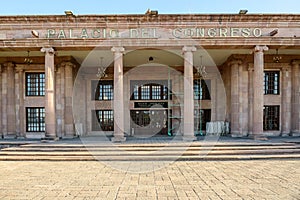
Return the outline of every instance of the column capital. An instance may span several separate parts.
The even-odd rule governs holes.
[[[292,60],[291,62],[291,66],[298,65],[300,64],[300,60]]]
[[[183,53],[190,52],[194,52],[198,49],[194,46],[184,46],[182,49]]]
[[[257,45],[256,47],[255,45],[254,52],[262,52],[267,51],[270,49],[265,45],[261,46],[263,45]]]
[[[76,68],[76,64],[75,64],[71,62],[67,61],[68,62],[62,62],[57,66],[62,67],[67,67]]]
[[[241,65],[243,63],[242,60],[238,59],[237,59],[230,61],[228,64],[228,66],[239,65]]]
[[[21,72],[25,69],[24,68],[23,66],[17,66],[15,67],[16,71],[17,72]]]
[[[8,73],[8,71],[13,71],[15,68],[15,64],[12,62],[5,62],[7,63],[3,63],[2,66],[2,71],[3,73],[6,69]]]
[[[112,52],[117,53],[122,53],[126,50],[125,49],[124,47],[112,47],[111,50]]]
[[[0,64],[0,72],[4,72],[6,67],[4,64]]]
[[[40,51],[44,53],[52,55],[55,54],[55,50],[51,47],[43,47],[43,49],[42,47]]]
[[[15,66],[13,62],[5,62],[7,63],[3,63],[3,67],[9,68],[13,68]]]
[[[290,67],[287,66],[283,66],[281,70],[284,71],[289,71]]]

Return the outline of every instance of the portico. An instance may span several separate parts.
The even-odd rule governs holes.
[[[256,139],[263,139],[268,136],[276,136],[299,135],[299,80],[299,30],[296,23],[298,15],[293,16],[294,21],[284,15],[279,16],[265,15],[260,19],[269,26],[255,26],[251,23],[259,19],[257,15],[242,16],[238,15],[213,15],[212,19],[207,15],[181,16],[183,27],[177,24],[173,15],[161,15],[155,20],[147,16],[148,24],[139,23],[145,16],[120,15],[116,17],[106,16],[106,26],[99,26],[105,18],[94,16],[78,17],[76,23],[70,16],[49,16],[49,21],[56,25],[45,30],[42,25],[46,19],[43,15],[39,18],[15,16],[21,24],[29,21],[30,26],[26,28],[8,29],[15,22],[1,16],[4,26],[0,29],[1,43],[0,47],[1,79],[1,137],[24,137],[59,138],[95,135],[112,136],[113,141],[122,142],[129,136],[163,135],[180,136],[185,140],[195,140],[197,133],[205,134],[207,122],[229,122],[231,137],[252,137]],[[232,20],[225,28],[217,19],[221,17]],[[30,34],[31,28],[39,32],[40,38],[33,38]],[[29,50],[33,63],[23,63]],[[64,19],[69,21],[68,27],[57,29]],[[289,28],[279,25],[287,20],[291,23]],[[268,35],[274,28],[278,29],[278,35]],[[197,69],[204,66],[205,71],[197,75]],[[273,56],[280,56],[280,60],[276,63]],[[269,19],[276,16],[278,24]],[[117,20],[125,23],[116,24]],[[87,21],[92,23],[88,28]],[[14,38],[22,33],[20,38]]]

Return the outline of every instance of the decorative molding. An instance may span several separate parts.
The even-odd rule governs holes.
[[[2,72],[6,72],[5,71],[10,69],[14,70],[15,66],[16,65],[12,62],[5,62],[7,63],[3,63],[2,66]]]
[[[248,69],[248,71],[252,71],[253,72],[254,71],[254,67],[253,66],[249,66]]]
[[[239,66],[243,64],[243,61],[239,59],[235,59],[237,60],[232,60],[226,64],[229,66],[238,65]]]
[[[55,50],[51,47],[45,47],[41,48],[40,52],[41,50],[41,52],[46,54],[53,55],[55,54]]]
[[[300,59],[295,59],[291,60],[291,64],[290,62],[291,66],[296,65],[300,65]]]
[[[256,47],[255,45],[254,52],[262,52],[270,50],[269,49],[266,45],[262,46],[263,45],[257,45]]]
[[[24,71],[24,67],[22,66],[17,65],[15,68],[16,72],[20,72]]]
[[[194,46],[184,46],[182,49],[183,54],[184,53],[189,52],[194,52],[198,49]]]
[[[64,68],[68,67],[75,68],[78,66],[74,63],[69,61],[64,61],[66,62],[60,62],[62,63],[58,64],[58,67],[66,67]]]
[[[122,53],[126,50],[125,49],[124,47],[112,47],[111,50],[112,52],[117,53]]]

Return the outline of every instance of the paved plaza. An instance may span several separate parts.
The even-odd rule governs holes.
[[[300,199],[300,160],[250,160],[248,161],[215,161],[185,162],[177,161],[162,169],[145,173],[134,173],[113,169],[107,164],[95,161],[84,162],[76,161],[71,162],[27,161],[0,161],[0,199],[113,199],[208,199],[285,199]]]

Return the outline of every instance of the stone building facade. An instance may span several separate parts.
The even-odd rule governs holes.
[[[179,135],[188,140],[194,140],[196,135],[204,135],[213,123],[223,122],[230,125],[230,134],[234,137],[248,137],[261,138],[268,136],[300,136],[300,79],[299,75],[300,51],[300,15],[242,14],[186,15],[162,15],[150,12],[144,15],[85,15],[79,16],[71,15],[39,16],[0,16],[0,95],[0,131],[2,138],[21,137],[49,138],[97,135],[111,135],[113,141],[124,141],[127,136],[146,137],[157,135]]]

